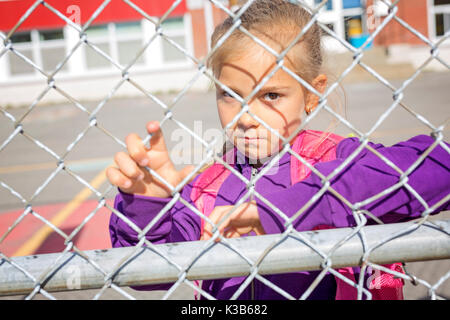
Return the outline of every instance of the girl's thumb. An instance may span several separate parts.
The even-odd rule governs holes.
[[[188,165],[186,166],[182,169],[179,171],[181,179],[183,179],[187,177],[193,170],[196,167],[192,165]]]

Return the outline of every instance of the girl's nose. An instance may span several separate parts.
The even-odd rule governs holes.
[[[238,120],[237,124],[240,128],[244,129],[244,131],[250,128],[254,128],[258,126],[259,124],[259,122],[251,115],[247,112],[244,112]],[[254,107],[255,102],[254,102],[250,104],[250,109],[249,109],[254,115],[255,113],[255,105]]]
[[[246,112],[242,114],[237,123],[238,127],[242,128],[244,131],[248,129],[257,127],[259,124],[259,122],[251,115],[247,112]]]

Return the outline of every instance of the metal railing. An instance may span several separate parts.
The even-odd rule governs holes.
[[[359,238],[354,236],[333,251],[334,245],[351,233],[350,227],[317,232],[305,232],[287,237],[283,242],[279,242],[280,235],[267,235],[256,237],[229,239],[230,244],[243,255],[249,258],[254,263],[249,263],[241,258],[226,246],[217,244],[209,250],[204,250],[202,241],[194,241],[181,244],[156,244],[159,254],[144,246],[137,250],[132,247],[85,251],[83,255],[72,252],[48,254],[29,257],[12,257],[11,263],[0,269],[0,294],[27,294],[35,289],[36,280],[46,274],[45,289],[49,291],[57,291],[102,288],[105,284],[105,275],[94,268],[88,261],[100,266],[107,274],[112,275],[115,284],[121,286],[134,286],[178,282],[181,270],[187,270],[182,277],[190,280],[203,279],[216,279],[248,275],[254,271],[259,275],[314,270],[329,270],[328,261],[336,268],[352,265],[359,265],[365,253]],[[366,226],[361,229],[365,232],[368,248],[374,248],[368,266],[382,265],[400,260],[406,262],[445,259],[449,256],[449,243],[450,221],[437,221],[420,224],[410,222],[386,225]],[[124,264],[116,271],[113,266],[124,256],[134,256],[133,260]],[[403,237],[397,237],[380,247],[380,239],[390,238],[398,233],[405,233]],[[260,259],[261,252],[267,251],[274,243],[278,244],[266,258]],[[201,257],[193,264],[185,252]],[[412,281],[411,276],[399,273],[398,276],[407,281]],[[326,260],[314,250],[328,253]],[[435,289],[425,282],[421,282],[431,290]],[[27,270],[28,275],[22,272],[17,266]],[[54,261],[58,261],[57,268],[54,267]],[[419,245],[424,250],[416,250]]]

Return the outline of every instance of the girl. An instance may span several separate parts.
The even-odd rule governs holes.
[[[249,180],[264,169],[267,164],[282,148],[281,137],[295,136],[290,142],[292,149],[326,176],[343,163],[361,144],[356,138],[344,139],[334,134],[304,130],[295,135],[304,115],[313,111],[318,105],[319,97],[303,86],[287,71],[278,69],[248,102],[249,112],[241,113],[236,122],[231,122],[243,108],[238,97],[248,97],[277,64],[276,57],[243,33],[236,29],[208,61],[216,78],[228,88],[217,86],[216,100],[222,127],[230,125],[226,133],[235,147],[224,158],[234,169]],[[146,129],[151,135],[151,149],[146,148],[137,134],[130,134],[126,139],[128,153],[120,152],[115,155],[116,167],[109,167],[106,174],[110,182],[120,189],[115,201],[115,208],[140,228],[144,229],[171,199],[170,190],[144,169],[147,165],[175,187],[192,171],[190,166],[178,172],[171,161],[158,122],[150,121]],[[257,180],[254,189],[287,216],[292,218],[322,187],[321,178],[288,153],[284,153],[271,171]],[[299,6],[280,0],[260,0],[254,2],[241,17],[242,26],[280,54],[310,21],[310,15]],[[198,175],[182,189],[181,197],[207,215],[216,225],[248,191],[248,186],[222,165],[216,163]],[[399,182],[399,173],[365,147],[331,180],[331,187],[353,204],[363,201]],[[282,233],[285,229],[285,220],[257,196],[242,203],[218,228],[221,235],[228,237]],[[214,226],[202,222],[200,217],[179,200],[145,235],[153,243],[161,243],[210,239]],[[447,152],[438,144],[408,177],[408,184],[431,206],[447,196],[450,185],[450,159]],[[283,64],[321,94],[326,90],[327,77],[320,72],[322,61],[320,28],[314,23],[285,56]],[[356,225],[351,209],[328,190],[294,220],[293,225],[299,231],[328,227],[350,227]],[[419,217],[424,210],[420,201],[405,187],[400,187],[360,208],[370,212],[368,224],[376,223],[371,217],[386,223],[399,222]],[[370,147],[394,163],[402,170],[407,170],[435,140],[428,136],[418,136],[390,147],[369,143]],[[297,299],[304,293],[320,272],[314,271],[264,276]],[[246,277],[235,278],[203,281],[201,288],[217,299],[230,299]],[[136,245],[138,241],[136,232],[113,213],[109,224],[113,247]],[[339,282],[329,273],[307,298],[312,299],[334,299],[343,296],[339,292]],[[238,299],[280,299],[281,295],[255,279],[240,295]],[[233,24],[233,20],[229,18],[217,27],[212,37],[212,48]],[[166,289],[171,285],[151,285],[139,289]],[[449,208],[449,201],[436,208],[435,213]],[[351,268],[351,272],[358,280],[360,268]],[[255,118],[263,121],[280,135],[275,134]]]

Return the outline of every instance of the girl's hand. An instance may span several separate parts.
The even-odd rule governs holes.
[[[147,130],[152,136],[150,141],[151,149],[147,148],[143,143],[141,138],[137,134],[133,133],[128,135],[125,140],[128,153],[124,152],[117,152],[114,158],[117,167],[112,166],[106,169],[106,175],[110,182],[126,193],[158,197],[162,198],[171,196],[171,190],[157,178],[152,176],[144,167],[148,166],[150,168],[174,187],[180,183],[192,170],[194,166],[187,166],[180,171],[176,170],[171,160],[158,122],[154,121],[149,121],[146,126]]]
[[[218,226],[219,232],[227,238],[236,238],[253,231],[258,235],[266,234],[261,224],[255,201],[251,201],[242,204],[236,208],[236,210]],[[219,206],[214,208],[209,217],[216,226],[221,221],[224,216],[228,214],[233,207],[231,204],[226,206]],[[211,239],[213,227],[210,223],[205,223],[204,231],[201,240]]]

